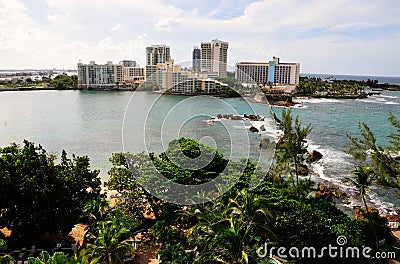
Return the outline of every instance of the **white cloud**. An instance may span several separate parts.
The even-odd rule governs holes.
[[[366,29],[374,27],[376,27],[379,25],[368,23],[363,23],[355,22],[357,23],[340,24],[330,27],[329,29],[333,31],[351,30],[356,29]]]
[[[122,32],[126,30],[126,27],[120,23],[119,22],[109,30],[112,32]]]
[[[174,18],[166,18],[168,19],[164,19],[157,22],[154,27],[155,31],[169,31],[174,28],[178,26],[179,24],[178,20]]]
[[[267,61],[274,55],[280,56],[283,61],[300,61],[303,72],[356,73],[388,75],[398,75],[396,58],[400,57],[400,10],[397,0],[383,0],[379,1],[367,0],[267,0],[254,2],[246,6],[243,13],[226,9],[226,13],[239,14],[230,19],[222,19],[224,12],[217,14],[221,7],[233,6],[225,0],[207,2],[209,11],[214,10],[217,18],[209,18],[210,14],[205,13],[203,5],[193,1],[137,0],[97,0],[95,4],[91,1],[72,0],[64,1],[46,0],[47,7],[43,9],[45,22],[38,20],[39,14],[35,16],[20,0],[0,0],[0,68],[62,67],[75,69],[77,60],[104,62],[108,60],[134,59],[143,64],[145,56],[145,47],[150,44],[163,43],[170,45],[173,58],[177,61],[190,60],[192,47],[215,38],[230,41],[228,63],[233,65],[238,61]],[[245,5],[247,1],[242,0],[240,4]],[[175,3],[179,8],[170,3]]]

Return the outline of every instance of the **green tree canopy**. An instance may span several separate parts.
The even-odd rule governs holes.
[[[307,151],[307,142],[306,138],[311,131],[311,124],[303,128],[298,116],[293,120],[290,110],[286,111],[285,108],[282,112],[282,116],[283,134],[279,139],[277,146],[276,156],[276,160],[278,165],[287,164],[289,165],[289,172],[293,172],[296,177],[296,182],[299,183],[299,174],[300,166],[306,166],[303,165],[304,159],[304,155]]]
[[[99,171],[91,170],[88,156],[73,156],[72,159],[68,158],[66,152],[62,152],[60,164],[55,164],[55,156],[48,154],[41,146],[25,140],[22,147],[14,143],[8,147],[0,148],[0,227],[6,227],[12,230],[10,245],[15,243],[23,245],[37,241],[45,231],[62,231],[63,235],[67,235],[71,228],[79,219],[86,201],[94,199],[99,196],[100,186]]]

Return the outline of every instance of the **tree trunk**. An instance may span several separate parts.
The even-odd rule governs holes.
[[[368,206],[366,202],[365,198],[362,194],[362,199],[366,209],[367,215],[369,220],[370,226],[373,232],[375,237],[376,247],[379,248],[379,243],[377,235],[373,226],[372,219],[372,218],[369,211]]]
[[[298,168],[297,154],[294,158],[295,170],[296,180],[297,186],[299,183]]]

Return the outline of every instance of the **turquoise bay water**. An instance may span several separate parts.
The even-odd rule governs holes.
[[[108,160],[113,152],[129,151],[135,153],[146,151],[160,153],[163,149],[157,136],[162,130],[164,138],[164,149],[170,140],[180,136],[185,136],[200,139],[205,136],[214,137],[218,147],[226,156],[237,160],[248,155],[244,153],[249,151],[249,143],[253,146],[258,145],[260,136],[256,134],[247,134],[247,130],[240,121],[227,120],[225,126],[217,123],[212,125],[203,121],[208,119],[211,115],[224,114],[252,114],[256,112],[267,116],[269,108],[258,104],[252,104],[253,110],[244,100],[232,98],[222,100],[210,97],[198,97],[162,96],[149,92],[137,92],[81,91],[27,91],[25,92],[0,92],[0,146],[5,146],[13,142],[21,144],[24,139],[40,144],[51,153],[59,156],[63,148],[70,154],[88,155],[91,160],[92,167],[101,170],[101,177],[107,180],[107,172],[111,165]],[[127,142],[123,147],[122,133],[125,111],[132,96],[134,95],[128,110],[125,134],[130,133]],[[237,145],[241,146],[241,151],[230,153],[229,137],[238,138]],[[183,122],[189,114],[197,114],[188,122]],[[170,120],[169,124],[164,121],[168,112]],[[181,103],[177,110],[171,110],[177,103]],[[246,141],[242,141],[242,135],[251,137]],[[150,116],[148,116],[149,108],[155,103]],[[181,122],[184,126],[178,127],[177,121]],[[250,122],[246,122],[246,126],[250,126]]]
[[[269,107],[265,105],[248,103],[239,98],[221,99],[206,97],[197,97],[161,96],[147,92],[137,92],[127,107],[133,92],[73,91],[28,91],[24,92],[0,92],[0,146],[5,146],[12,142],[22,143],[24,138],[40,144],[51,153],[59,155],[64,148],[69,154],[88,155],[91,159],[92,168],[100,169],[102,178],[107,180],[107,172],[110,167],[108,160],[112,153],[126,150],[133,152],[150,151],[160,153],[170,139],[180,136],[189,136],[215,146],[228,157],[237,160],[248,155],[252,158],[257,159],[256,153],[260,138],[260,134],[246,133],[251,124],[249,121],[224,120],[217,122],[205,122],[212,116],[219,114],[253,114],[268,115]],[[314,168],[320,179],[343,186],[340,179],[350,175],[349,171],[353,168],[352,160],[342,152],[347,142],[346,133],[356,135],[358,131],[358,122],[366,122],[377,137],[380,144],[385,144],[387,140],[386,136],[391,130],[387,117],[389,111],[400,118],[400,92],[390,92],[384,91],[381,95],[359,100],[298,99],[301,105],[293,109],[293,113],[299,116],[303,124],[311,123],[313,128],[310,138],[310,149],[320,150],[324,157]],[[392,206],[400,207],[399,198],[391,190],[375,189],[370,197],[377,207],[388,209]],[[266,134],[278,133],[272,122],[266,121]],[[129,110],[124,123],[125,109]],[[279,113],[282,108],[273,108]],[[122,133],[124,124],[124,143]]]
[[[351,157],[347,155],[343,152],[349,142],[346,134],[353,136],[359,136],[358,124],[361,122],[366,123],[377,138],[377,143],[382,146],[387,145],[389,132],[396,132],[388,120],[389,111],[400,119],[400,92],[382,91],[382,94],[370,97],[366,99],[348,100],[322,99],[296,99],[302,104],[293,109],[292,113],[298,116],[304,125],[311,123],[313,129],[309,137],[309,149],[316,149],[322,153],[324,157],[318,164],[314,165],[314,170],[319,176],[318,178],[340,186],[350,192],[355,194],[355,190],[348,187],[341,183],[341,179],[353,176],[350,172],[354,167],[354,163]],[[399,197],[394,190],[378,188],[373,188],[370,197],[375,207],[388,210],[392,207],[400,207],[400,201]],[[282,110],[276,107],[275,111],[279,113]],[[354,204],[360,202],[353,200]]]

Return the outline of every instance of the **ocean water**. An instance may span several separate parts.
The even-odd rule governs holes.
[[[400,77],[396,77],[378,76],[369,76],[351,75],[347,75],[327,74],[313,74],[303,73],[299,76],[305,77],[309,76],[311,77],[315,77],[325,79],[330,78],[328,79],[345,80],[368,81],[367,80],[369,79],[374,80],[378,80],[378,83],[382,84],[386,83],[391,84],[395,84],[400,85]]]
[[[102,180],[107,180],[108,176],[107,172],[111,166],[108,160],[113,152],[129,151],[135,153],[144,151],[159,153],[165,149],[171,139],[183,136],[194,138],[215,147],[227,157],[236,160],[248,157],[254,160],[268,160],[271,155],[260,156],[258,144],[263,136],[273,140],[280,132],[270,118],[262,121],[211,119],[219,114],[256,114],[268,117],[270,109],[268,105],[251,103],[239,98],[220,99],[211,97],[191,97],[159,95],[151,92],[69,91],[33,91],[15,92],[0,92],[0,146],[5,146],[13,142],[22,143],[24,138],[42,145],[49,152],[59,156],[63,148],[70,154],[85,155],[90,156],[92,168],[99,169]],[[342,184],[343,177],[351,176],[350,172],[354,166],[353,160],[342,151],[348,143],[346,134],[358,135],[358,121],[367,123],[378,139],[378,143],[383,145],[387,143],[387,135],[392,129],[387,119],[389,111],[400,118],[400,92],[383,91],[381,95],[358,100],[312,99],[298,99],[300,104],[293,108],[292,113],[298,115],[303,124],[311,123],[313,129],[309,137],[309,150],[316,149],[324,155],[323,159],[314,165],[315,179],[336,185],[354,194],[351,206],[360,203],[354,189]],[[371,191],[370,202],[384,213],[400,207],[400,200],[393,190],[376,188]],[[260,133],[248,133],[251,125],[259,126],[264,125],[267,131]],[[273,107],[278,115],[283,108]]]
[[[300,104],[295,107],[292,111],[293,115],[298,115],[303,124],[311,124],[313,129],[309,137],[309,150],[315,149],[321,152],[324,156],[322,160],[314,165],[314,170],[318,176],[316,177],[328,183],[336,185],[350,193],[354,194],[351,206],[356,205],[361,202],[357,199],[356,190],[342,183],[343,178],[352,176],[351,171],[354,167],[354,163],[353,158],[343,152],[349,142],[347,135],[354,136],[359,136],[358,127],[359,123],[366,123],[375,135],[379,145],[384,146],[388,144],[388,136],[390,132],[396,132],[388,120],[389,111],[400,119],[400,92],[382,91],[382,95],[376,95],[365,99],[349,100],[325,99],[316,99],[298,98],[297,100]],[[370,197],[370,201],[376,208],[380,208],[382,212],[387,212],[396,207],[400,207],[400,199],[395,190],[391,189],[376,188],[372,188]],[[275,111],[279,113],[282,109],[276,108]]]

